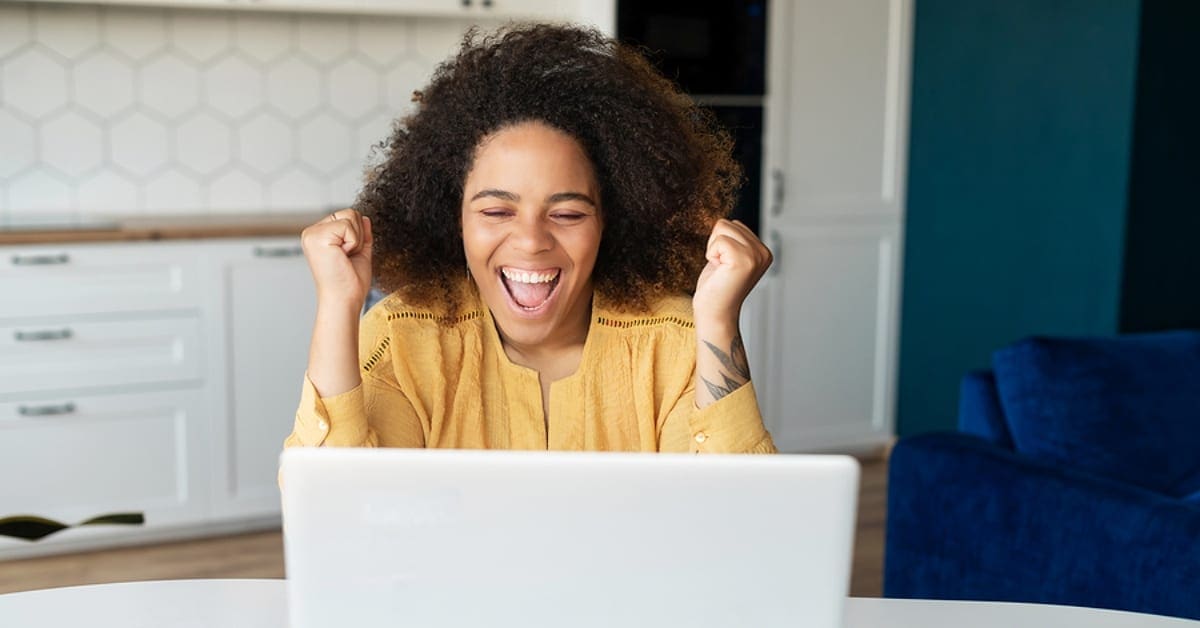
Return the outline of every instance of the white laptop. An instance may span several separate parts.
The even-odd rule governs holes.
[[[291,627],[550,628],[839,627],[848,586],[859,472],[857,461],[845,456],[746,456],[383,449],[289,449],[282,454],[284,536]]]

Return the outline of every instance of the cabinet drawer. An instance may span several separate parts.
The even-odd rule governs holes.
[[[193,315],[163,318],[106,320],[93,318],[45,318],[34,324],[0,324],[0,395],[60,390],[74,390],[106,386],[196,380],[201,379],[201,369],[199,319]]]
[[[118,244],[74,245],[64,247],[42,246],[0,246],[0,295],[0,318],[23,318],[66,314],[171,309],[194,306],[201,302],[203,287],[194,244],[122,243]]]
[[[48,397],[29,402],[0,402],[0,499],[0,516],[26,514],[50,517],[71,525],[100,514],[126,511],[145,512],[148,525],[180,520],[203,512],[206,483],[204,458],[210,453],[199,391],[180,391],[137,394],[73,397]],[[71,411],[32,417],[22,413],[21,407],[70,407]],[[87,529],[54,535],[91,534]]]

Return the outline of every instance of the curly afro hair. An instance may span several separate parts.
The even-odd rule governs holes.
[[[593,274],[593,286],[606,303],[623,310],[640,311],[661,295],[691,294],[703,265],[706,241],[716,220],[729,214],[743,174],[731,155],[732,141],[709,111],[701,109],[638,53],[592,29],[564,25],[512,24],[489,36],[469,30],[457,55],[439,66],[426,89],[414,93],[415,111],[397,122],[378,163],[370,168],[355,207],[371,218],[375,237],[375,274],[382,290],[398,293],[406,303],[456,313],[466,272],[461,229],[462,190],[480,141],[500,129],[523,122],[540,121],[575,138],[591,161],[599,184],[604,228]]]

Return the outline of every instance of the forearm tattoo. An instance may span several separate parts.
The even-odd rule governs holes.
[[[735,335],[732,341],[730,349],[727,353],[706,340],[702,341],[718,360],[724,369],[719,372],[723,381],[720,385],[700,376],[715,402],[726,396],[750,380],[749,364],[740,335]]]

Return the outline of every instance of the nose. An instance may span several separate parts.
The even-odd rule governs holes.
[[[554,246],[555,241],[549,225],[539,216],[531,216],[516,222],[512,236],[515,246],[524,253],[539,253],[551,250]]]

